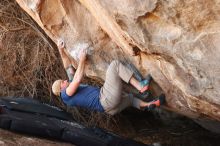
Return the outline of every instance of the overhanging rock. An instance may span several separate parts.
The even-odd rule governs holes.
[[[220,69],[219,65],[220,59],[220,25],[219,16],[220,6],[218,0],[201,2],[195,0],[185,1],[140,0],[91,0],[71,0],[16,0],[19,4],[39,25],[55,43],[59,37],[65,40],[67,49],[70,53],[76,43],[89,43],[94,49],[89,57],[89,63],[86,69],[87,76],[105,78],[105,72],[111,60],[115,59],[119,59],[125,62],[134,64],[144,77],[149,73],[152,75],[155,81],[161,88],[167,97],[167,108],[173,111],[195,119],[211,119],[220,122]],[[156,92],[161,92],[159,88],[154,88]]]

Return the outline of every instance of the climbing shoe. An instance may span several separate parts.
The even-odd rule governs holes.
[[[145,91],[144,93],[140,94],[136,94],[136,97],[144,101],[149,101],[151,99],[149,98],[151,95],[150,91]]]
[[[144,108],[146,109],[143,110],[147,110],[150,111],[156,108],[156,107],[160,107],[161,104],[162,106],[165,102],[165,95],[163,94],[161,94],[158,98],[150,102],[148,106]]]
[[[140,81],[140,84],[142,88],[143,89],[139,90],[140,94],[144,94],[144,92],[145,92],[149,89],[149,85],[152,79],[151,75],[149,74],[144,80]]]

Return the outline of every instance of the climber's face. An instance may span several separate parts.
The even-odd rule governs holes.
[[[61,83],[60,88],[61,86],[61,90],[63,90],[68,87],[69,83],[67,80],[62,80]]]

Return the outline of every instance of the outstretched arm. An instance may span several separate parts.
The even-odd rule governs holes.
[[[82,80],[84,73],[85,64],[86,60],[86,54],[87,54],[85,49],[83,49],[80,54],[80,58],[78,67],[74,76],[73,80],[66,89],[66,93],[69,97],[70,96],[74,95]]]
[[[77,61],[71,56],[70,57],[69,52],[68,54],[65,48],[64,51],[66,53],[66,57],[67,55],[72,66],[76,69],[77,69],[78,65]]]
[[[64,68],[67,69],[71,64],[76,70],[77,66],[77,63],[66,51],[64,43],[62,40],[59,40],[57,44],[59,50],[59,54],[60,53]]]

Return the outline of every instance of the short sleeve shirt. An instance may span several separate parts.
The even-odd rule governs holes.
[[[77,90],[75,94],[71,96],[68,96],[66,93],[66,89],[62,91],[61,92],[61,97],[64,103],[69,106],[76,106],[85,108],[101,112],[104,112],[104,110],[101,104],[99,99],[100,93],[100,88],[94,87],[95,86],[84,85],[80,85]]]

